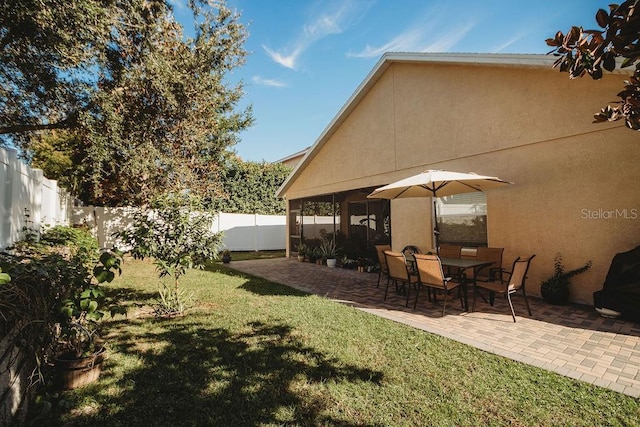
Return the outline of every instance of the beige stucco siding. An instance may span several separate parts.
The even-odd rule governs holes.
[[[640,243],[640,218],[633,213],[640,214],[640,191],[635,183],[640,182],[640,168],[635,167],[640,161],[638,142],[627,139],[633,133],[625,128],[596,134],[542,143],[519,148],[510,155],[497,156],[496,160],[504,166],[500,174],[516,182],[511,188],[488,192],[488,229],[490,245],[505,247],[505,255],[507,259],[530,252],[538,255],[529,288],[537,294],[540,280],[552,272],[554,254],[562,251],[568,268],[577,268],[589,259],[594,261],[593,270],[572,279],[572,295],[575,301],[590,303],[592,292],[601,286],[614,253],[633,248]],[[601,209],[605,212],[615,212],[604,217],[597,218]]]
[[[418,246],[421,252],[425,253],[432,250],[435,246],[433,238],[432,227],[432,198],[417,198],[415,199],[399,199],[391,201],[392,248],[398,250],[403,248],[408,245]]]
[[[579,267],[588,260],[594,260],[593,270],[572,279],[572,300],[591,304],[593,291],[600,289],[613,255],[640,245],[640,134],[626,129],[622,122],[592,124],[593,113],[614,99],[623,84],[624,76],[607,74],[600,82],[588,78],[570,80],[567,75],[547,68],[493,65],[392,62],[338,123],[315,147],[312,159],[300,169],[286,190],[286,198],[291,199],[386,184],[428,169],[443,169],[492,175],[514,182],[512,186],[487,192],[489,245],[505,247],[504,266],[508,267],[516,256],[537,255],[531,269],[528,287],[531,293],[538,294],[540,281],[552,273],[554,253],[562,251],[567,268]],[[410,243],[426,250],[432,247],[431,200],[394,200],[391,205],[392,244],[397,250]]]
[[[591,125],[592,116],[619,87],[622,77],[618,75],[607,75],[607,81],[612,83],[594,82],[587,78],[570,81],[566,75],[553,70],[441,64],[401,64],[393,64],[329,138],[287,191],[288,199],[380,184],[405,177],[408,170],[418,172],[437,163],[532,143],[623,126],[619,123]],[[482,173],[489,173],[492,167],[481,165]],[[477,160],[470,170],[479,170]]]
[[[550,70],[495,68],[484,66],[434,65],[425,70],[425,65],[407,64],[394,64],[388,72],[393,73],[396,105],[394,113],[397,154],[397,164],[409,168],[532,143],[599,129],[591,125],[593,115],[612,95],[611,86],[584,79],[570,81],[566,75]],[[621,76],[607,76],[619,85]],[[622,123],[601,125],[601,127],[620,127]],[[596,91],[587,98],[576,94],[594,92],[594,86]]]
[[[370,176],[388,171],[388,159],[395,155],[393,144],[393,103],[389,101],[393,98],[393,82],[391,76],[385,76],[380,83],[373,88],[355,110],[336,131],[307,166],[287,193],[289,199],[374,185],[378,183],[370,184]]]

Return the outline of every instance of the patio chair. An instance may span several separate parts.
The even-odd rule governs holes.
[[[494,263],[490,266],[486,267],[480,269],[475,276],[475,280],[486,282],[495,280],[499,276],[499,280],[502,280],[501,273],[502,275],[502,259],[504,248],[488,247],[478,247],[476,253],[476,259],[482,261],[491,261]],[[464,272],[468,280],[473,280],[475,272],[473,270],[469,270]]]
[[[403,248],[401,252],[405,257],[405,261],[406,261],[411,273],[415,275],[415,268],[413,259],[413,255],[417,253],[419,254],[420,253],[419,249],[415,246],[411,245],[408,245]]]
[[[416,287],[416,293],[414,305],[415,310],[420,290],[422,286],[427,287],[427,291],[433,289],[434,293],[439,290],[444,292],[442,317],[445,315],[447,295],[452,290],[460,286],[460,282],[454,282],[451,277],[445,277],[440,259],[437,255],[430,255],[414,254],[415,262],[418,277],[418,281]],[[460,301],[464,310],[464,304],[461,293],[459,293]]]
[[[478,293],[478,288],[483,288],[490,291],[489,300],[490,305],[494,305],[494,294],[503,294],[508,300],[514,324],[516,321],[515,312],[513,306],[511,295],[521,290],[523,295],[529,315],[531,316],[532,314],[527,298],[525,287],[526,276],[532,260],[536,256],[533,255],[528,258],[516,258],[510,272],[504,272],[509,274],[508,280],[496,280],[485,282],[476,282],[474,285],[474,292],[472,308],[474,312],[476,297]]]
[[[444,244],[440,246],[438,252],[439,257],[446,258],[457,258],[457,259],[461,258],[462,246],[460,245],[456,245]],[[447,276],[459,275],[457,270],[454,274],[448,266],[447,269]]]
[[[385,258],[384,251],[391,251],[392,249],[390,245],[375,245],[378,261],[380,266],[378,278],[377,283],[377,287],[379,287],[381,278],[383,274],[387,277],[388,282],[388,269]]]
[[[402,252],[405,256],[409,254],[410,255],[412,255],[416,253],[420,253],[419,249],[416,246],[410,245],[406,246],[402,249]]]
[[[384,251],[387,267],[388,265],[388,279],[385,291],[384,301],[386,299],[390,282],[393,282],[398,294],[403,288],[406,292],[407,306],[409,297],[411,285],[414,285],[418,280],[417,276],[411,274],[409,267],[407,265],[404,255],[400,252]]]
[[[460,258],[462,249],[462,245],[454,245],[444,244],[440,245],[438,253],[439,257],[446,258]]]

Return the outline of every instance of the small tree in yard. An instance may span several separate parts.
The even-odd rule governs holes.
[[[171,195],[159,197],[152,202],[148,210],[142,210],[134,216],[132,227],[116,234],[122,241],[131,248],[130,253],[136,259],[153,258],[160,278],[171,276],[173,280],[173,288],[165,287],[160,292],[160,304],[155,312],[159,314],[169,315],[183,312],[190,297],[185,295],[179,287],[179,279],[191,268],[202,268],[206,261],[217,258],[217,254],[221,245],[222,233],[216,233],[211,230],[213,214],[204,210],[199,198],[193,196],[171,194]]]
[[[640,130],[640,63],[636,63],[640,57],[640,0],[628,0],[620,4],[609,4],[609,12],[600,8],[595,15],[597,23],[604,30],[584,30],[580,27],[572,27],[566,35],[559,31],[554,37],[546,40],[546,44],[555,48],[550,52],[559,57],[553,65],[563,72],[569,72],[571,78],[581,77],[588,73],[595,81],[603,77],[603,69],[612,72],[616,67],[616,58],[620,57],[625,58],[620,65],[621,69],[636,64],[634,72],[626,81],[624,89],[616,95],[621,98],[616,107],[607,106],[594,115],[595,122],[612,121],[624,119],[627,127],[634,130]]]

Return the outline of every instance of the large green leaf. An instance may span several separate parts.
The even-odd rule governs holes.
[[[89,320],[98,321],[102,319],[104,315],[105,314],[99,311],[94,311],[92,312],[87,313],[86,318]]]
[[[94,270],[94,276],[96,279],[98,283],[110,282],[115,278],[115,274],[109,270],[105,270],[97,266]]]
[[[118,265],[120,263],[119,262],[118,258],[109,252],[103,252],[100,257],[100,262],[108,269]]]
[[[0,285],[4,285],[10,282],[11,282],[11,278],[9,274],[5,273],[2,273],[0,268]]]

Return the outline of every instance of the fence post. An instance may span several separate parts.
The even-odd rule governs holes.
[[[259,248],[259,235],[258,214],[254,212],[254,230],[253,234],[254,238],[254,251],[258,252]]]
[[[12,230],[13,226],[13,193],[14,181],[16,178],[15,163],[17,155],[17,151],[13,149],[0,149],[0,175],[3,185],[0,200],[0,248],[4,248],[13,243],[13,234]]]
[[[33,192],[30,198],[31,203],[30,210],[31,218],[34,228],[37,233],[41,233],[43,231],[42,222],[42,212],[43,190],[43,180],[44,178],[43,171],[39,169],[31,169],[27,169],[33,180]]]

